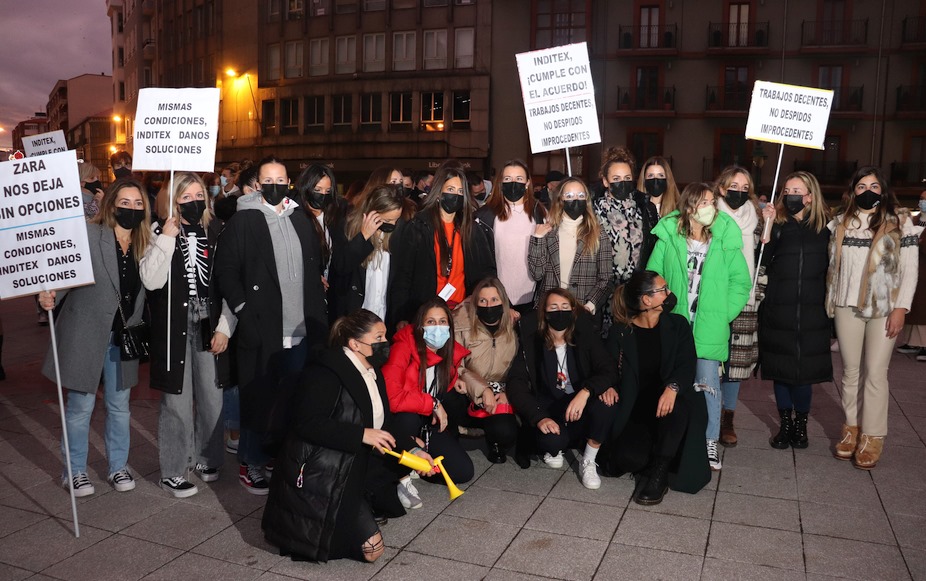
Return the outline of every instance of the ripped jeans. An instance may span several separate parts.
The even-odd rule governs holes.
[[[696,364],[695,389],[704,392],[708,416],[706,435],[706,440],[718,440],[720,432],[720,421],[722,400],[720,378],[720,362],[712,360],[698,358]]]

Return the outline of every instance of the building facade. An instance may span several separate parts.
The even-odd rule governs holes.
[[[12,132],[12,148],[14,152],[17,151],[23,152],[23,138],[29,136],[41,134],[50,131],[47,114],[43,112],[36,112],[33,118],[19,122]]]
[[[112,109],[113,103],[112,95],[113,79],[110,75],[84,74],[73,78],[58,81],[49,95],[49,99],[46,108],[49,131],[62,130],[66,137],[73,126],[82,122],[88,117],[97,115],[103,111]]]

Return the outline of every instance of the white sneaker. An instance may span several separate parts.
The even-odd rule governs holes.
[[[564,463],[564,457],[562,452],[558,452],[555,456],[548,453],[544,453],[543,460],[546,466],[555,469],[559,469],[563,467]]]
[[[399,481],[397,488],[398,497],[403,507],[407,509],[420,509],[423,505],[422,501],[416,488],[408,477]]]
[[[237,454],[239,445],[239,439],[231,439],[230,437],[225,439],[225,451],[230,454]]]
[[[133,490],[136,486],[134,479],[126,467],[109,476],[109,482],[113,485],[115,490],[119,492],[125,492]]]
[[[73,475],[73,479],[74,497],[85,497],[94,494],[95,490],[94,486],[90,481],[87,473],[81,472]],[[69,490],[68,480],[65,475],[62,479],[62,487]]]
[[[717,440],[706,440],[707,449],[707,453],[710,466],[713,471],[718,471],[722,469],[722,464],[719,458],[719,453]]]
[[[584,487],[594,490],[600,488],[601,484],[601,480],[597,472],[597,464],[593,461],[587,461],[583,459],[580,466],[581,481]]]

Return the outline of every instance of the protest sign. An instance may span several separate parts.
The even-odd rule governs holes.
[[[147,88],[140,90],[135,120],[133,170],[214,171],[218,124],[219,88],[187,88],[179,89]]]
[[[72,150],[0,163],[0,186],[2,190],[0,201],[0,297],[6,299],[19,296],[36,294],[40,291],[75,287],[94,283],[92,266],[90,262],[85,219],[77,168],[76,153]]]
[[[517,54],[516,56],[532,151],[536,153],[596,143],[601,141],[593,84],[586,42]]]
[[[68,150],[67,144],[62,129],[50,132],[29,136],[22,137],[23,148],[27,157],[35,157],[45,155],[51,153],[63,152]]]
[[[746,129],[745,138],[807,148],[824,149],[825,134],[833,99],[833,91],[829,90],[760,81],[755,81]]]

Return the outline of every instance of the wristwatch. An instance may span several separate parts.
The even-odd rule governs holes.
[[[433,409],[432,413],[437,411],[438,407],[441,405],[441,401],[435,397],[433,399]]]
[[[679,393],[680,388],[678,384],[674,382],[672,382],[665,386],[669,389],[676,393],[676,394]]]

